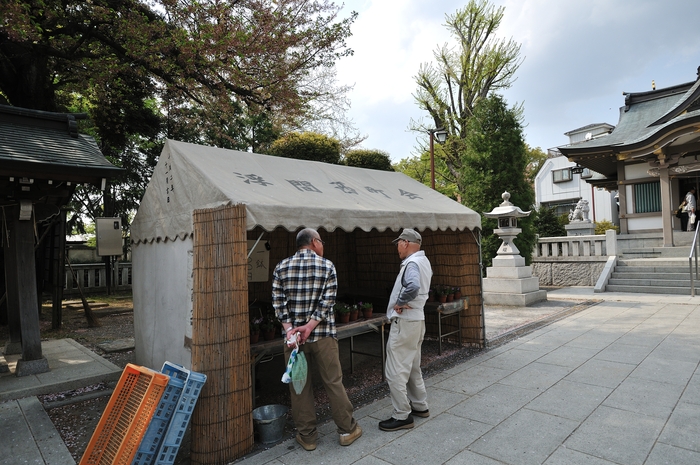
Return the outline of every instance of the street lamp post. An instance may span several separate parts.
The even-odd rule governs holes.
[[[434,154],[434,138],[440,143],[444,143],[447,137],[447,133],[444,129],[440,128],[441,129],[433,129],[429,130],[430,138],[430,160],[431,182],[431,187],[434,191],[435,187],[435,177]]]

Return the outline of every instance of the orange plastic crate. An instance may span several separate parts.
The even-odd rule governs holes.
[[[125,368],[81,460],[79,465],[114,465],[119,464],[130,465],[143,438],[169,380],[169,376],[144,367],[128,364]]]

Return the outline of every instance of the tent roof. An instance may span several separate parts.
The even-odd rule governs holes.
[[[481,217],[477,213],[401,173],[358,168],[256,154],[167,140],[131,228],[131,238],[135,243],[188,237],[192,232],[192,214],[194,210],[230,204],[245,204],[247,209],[247,229],[252,231],[257,225],[269,231],[279,227],[294,231],[302,227],[322,228],[330,232],[339,228],[349,232],[357,228],[368,231],[374,228],[380,231],[409,227],[421,230],[457,230],[481,228]]]

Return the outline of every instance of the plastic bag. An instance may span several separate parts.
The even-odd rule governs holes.
[[[308,368],[306,358],[304,352],[299,352],[298,347],[296,344],[296,334],[292,336],[292,337],[290,342],[297,346],[292,351],[289,358],[285,372],[282,377],[282,382],[289,384],[291,382],[297,395],[301,393],[306,383],[308,372]]]
[[[689,218],[690,224],[694,224],[696,220],[696,216],[695,213],[691,213],[690,217]]]
[[[296,360],[292,368],[291,377],[292,384],[297,395],[301,394],[302,390],[303,390],[307,380],[308,369],[305,354],[301,351],[297,356]]]

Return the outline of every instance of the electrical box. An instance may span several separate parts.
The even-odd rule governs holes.
[[[96,218],[96,234],[97,256],[107,256],[122,255],[123,251],[122,247],[123,245],[122,236],[121,219],[117,217],[118,218]]]

